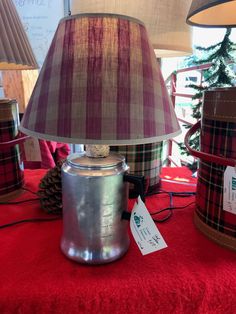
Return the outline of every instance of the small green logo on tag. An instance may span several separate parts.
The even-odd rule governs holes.
[[[142,226],[141,225],[143,222],[143,217],[139,215],[139,217],[136,213],[135,211],[134,214],[134,220],[138,228]]]
[[[236,178],[234,177],[232,177],[232,190],[236,190]]]

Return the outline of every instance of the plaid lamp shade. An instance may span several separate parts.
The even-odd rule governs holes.
[[[162,166],[162,162],[163,142],[158,143],[142,144],[138,145],[122,146],[112,146],[110,149],[124,156],[130,168],[130,172],[131,174],[144,176],[145,188],[145,192],[148,193],[154,191],[158,188],[160,184],[160,180],[159,176],[161,171]],[[133,188],[131,185],[131,193],[133,192]]]
[[[180,127],[163,78],[144,24],[137,19],[121,15],[92,13],[73,15],[65,18],[60,21],[22,120],[20,130],[26,134],[45,139],[60,142],[80,144],[113,145],[132,145],[153,143],[174,137],[180,133]]]
[[[23,164],[21,157],[21,151],[19,145],[15,145],[13,146],[5,148],[1,146],[0,157],[0,198],[4,198],[12,196],[20,193],[20,189],[23,185],[24,181]],[[0,102],[0,143],[10,142],[10,141],[14,140],[18,132],[19,123],[18,108],[16,101],[12,100],[2,99]]]

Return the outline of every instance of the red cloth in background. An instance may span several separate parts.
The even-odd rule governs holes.
[[[56,162],[67,157],[70,151],[69,145],[64,143],[60,143],[51,141],[39,140],[39,144],[41,153],[41,160],[42,158],[41,164],[41,168],[45,168],[47,169],[52,168],[54,167]]]
[[[81,265],[66,258],[60,250],[60,240],[62,232],[62,220],[47,222],[22,224],[0,230],[0,313],[45,314],[49,313],[64,314],[84,313],[93,314],[137,314],[141,313],[156,314],[183,314],[232,314],[236,313],[236,254],[220,246],[209,240],[196,229],[193,224],[194,204],[184,209],[175,210],[171,219],[165,223],[157,225],[169,247],[148,255],[142,256],[132,237],[130,247],[126,255],[118,261],[105,265],[95,266]],[[185,168],[163,168],[161,189],[171,191],[195,191],[196,179],[191,178],[191,173]],[[42,212],[38,200],[20,205],[0,205],[0,225],[25,218],[36,217],[53,217]],[[151,196],[146,199],[146,206],[151,212],[169,206],[169,201],[167,195]],[[26,188],[36,191],[40,179],[46,171],[42,170],[25,170]],[[181,198],[174,197],[174,206],[186,205],[194,201],[194,196]],[[21,200],[34,197],[30,192],[26,192],[16,200]],[[130,200],[129,207],[131,208],[134,201]]]

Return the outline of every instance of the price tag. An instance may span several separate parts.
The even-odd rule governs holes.
[[[132,234],[142,254],[145,255],[162,249],[168,247],[155,224],[148,211],[145,205],[139,196],[137,204],[136,202],[131,213],[130,226]]]
[[[224,174],[224,185],[223,204],[223,210],[224,210],[233,214],[236,214],[236,171],[235,167],[232,167],[228,166],[225,171]]]

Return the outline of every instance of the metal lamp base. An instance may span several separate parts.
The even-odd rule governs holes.
[[[128,238],[126,242],[127,243],[122,243],[122,246],[104,246],[100,248],[95,249],[91,249],[91,247],[86,249],[75,245],[75,244],[68,241],[64,238],[61,242],[61,249],[62,251],[68,258],[80,263],[97,265],[95,264],[104,264],[112,262],[117,260],[121,258],[128,250],[130,242]]]
[[[128,183],[123,179],[129,168],[125,163],[124,158],[117,154],[112,154],[105,158],[90,158],[82,154],[71,154],[62,167],[62,188],[63,210],[63,233],[61,243],[61,248],[64,254],[69,258],[81,263],[94,264],[102,264],[111,262],[118,259],[125,254],[129,246],[128,221],[121,218],[128,205]]]

